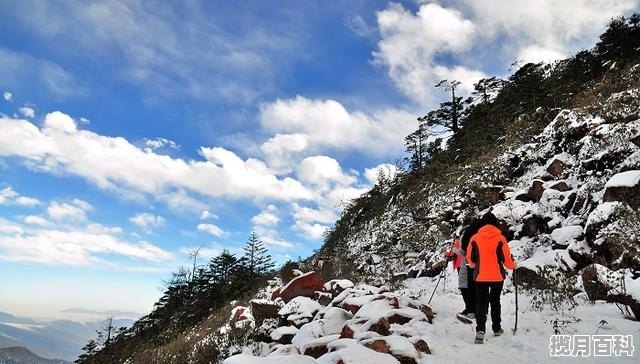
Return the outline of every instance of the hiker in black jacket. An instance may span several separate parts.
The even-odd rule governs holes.
[[[476,295],[475,286],[473,276],[473,269],[468,266],[466,259],[464,259],[459,272],[459,285],[466,309],[459,314],[470,319],[475,319]],[[465,256],[471,237],[476,234],[482,225],[480,219],[474,219],[472,222],[464,231],[461,238],[461,244],[460,249],[463,256]]]

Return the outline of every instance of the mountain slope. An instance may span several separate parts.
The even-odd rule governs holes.
[[[96,336],[96,331],[102,328],[105,322],[99,321],[82,323],[68,320],[61,320],[49,322],[39,322],[31,319],[19,317],[4,313],[0,313],[0,348],[23,346],[41,356],[51,358],[59,358],[67,360],[74,360],[81,353],[81,349],[88,340]],[[114,320],[114,326],[118,327],[131,325],[133,321],[127,319],[123,320]]]
[[[24,347],[11,347],[7,348],[0,348],[0,363],[5,364],[70,364],[70,362],[54,359],[45,359],[36,355]]]
[[[637,197],[640,193],[640,16],[630,19],[615,19],[595,48],[553,65],[527,64],[514,73],[494,98],[475,104],[467,111],[462,129],[445,143],[432,148],[425,163],[380,180],[372,190],[351,202],[328,235],[321,250],[295,268],[321,273],[298,287],[275,280],[255,296],[211,308],[211,315],[176,332],[161,331],[156,337],[144,337],[144,328],[154,324],[152,317],[137,323],[142,329],[128,331],[122,339],[84,362],[105,363],[111,354],[124,363],[218,363],[233,354],[244,352],[262,357],[234,356],[225,363],[416,363],[466,361],[489,358],[483,362],[546,362],[549,358],[548,340],[551,334],[631,334],[637,343],[640,300],[640,220]],[[521,285],[519,335],[490,339],[485,347],[473,347],[473,329],[456,321],[453,314],[462,308],[453,273],[442,256],[451,247],[451,237],[487,211],[497,214],[519,266],[515,274]],[[505,329],[514,323],[513,279],[508,277],[503,294]],[[328,280],[339,278],[359,283],[339,290],[322,284],[319,275]],[[431,321],[423,307],[433,294]],[[284,282],[292,267],[285,267],[280,275]],[[632,363],[635,357],[621,359]],[[182,312],[178,303],[174,312]]]

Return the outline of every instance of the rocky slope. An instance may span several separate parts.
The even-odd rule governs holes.
[[[640,154],[640,89],[632,89],[611,95],[600,105],[560,111],[541,133],[528,143],[508,150],[449,190],[433,191],[425,202],[430,208],[428,223],[420,222],[431,240],[422,247],[411,242],[413,220],[398,201],[389,205],[381,216],[368,222],[368,226],[345,238],[342,243],[349,246],[348,253],[332,259],[342,259],[357,267],[358,274],[380,285],[354,284],[347,280],[324,282],[314,273],[301,274],[282,288],[276,281],[247,307],[236,307],[224,331],[248,330],[256,333],[253,341],[232,348],[231,352],[244,350],[245,354],[229,358],[226,363],[392,363],[458,362],[457,351],[470,361],[479,351],[506,359],[511,355],[519,355],[523,362],[540,362],[549,358],[549,336],[557,333],[594,334],[602,329],[608,334],[632,335],[638,343],[640,311]],[[493,348],[473,349],[471,327],[456,321],[454,313],[463,306],[456,292],[455,275],[441,258],[451,242],[446,234],[464,226],[470,219],[491,210],[500,220],[519,266],[515,275],[526,288],[521,294],[521,326],[519,335],[488,339]],[[514,315],[512,281],[509,277],[503,299],[503,317]],[[431,307],[426,304],[443,268],[448,274]],[[318,255],[314,262],[317,269],[332,257]],[[390,241],[398,255],[388,254]],[[616,360],[632,362],[634,357],[624,356]],[[531,355],[522,358],[523,350]],[[632,72],[640,72],[637,65]]]

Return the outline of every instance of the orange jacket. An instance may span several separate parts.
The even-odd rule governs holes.
[[[470,239],[470,243],[466,253],[466,258],[470,266],[475,266],[474,273],[474,280],[477,282],[499,282],[503,281],[506,275],[503,265],[510,270],[515,269],[516,265],[512,258],[508,244],[500,229],[492,225],[485,225]]]

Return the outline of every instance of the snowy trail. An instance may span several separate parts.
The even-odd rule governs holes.
[[[458,290],[457,275],[449,266],[445,282],[441,281],[430,305],[435,314],[432,325],[425,320],[414,320],[406,324],[391,324],[391,335],[386,338],[402,340],[398,335],[405,335],[420,338],[426,341],[432,354],[428,355],[411,356],[419,363],[457,364],[462,363],[492,364],[583,363],[639,363],[640,353],[635,350],[633,356],[550,357],[550,338],[554,333],[553,320],[568,321],[558,329],[562,335],[632,335],[634,345],[640,344],[640,323],[622,315],[615,305],[603,302],[590,303],[582,292],[573,298],[579,303],[572,311],[557,312],[547,305],[540,306],[529,291],[519,290],[519,326],[516,335],[512,334],[515,316],[515,297],[511,280],[507,278],[501,299],[503,336],[495,337],[491,331],[490,317],[487,324],[489,331],[482,345],[474,344],[475,324],[464,324],[456,318],[456,313],[461,311],[464,305]],[[241,364],[256,363],[264,364],[289,363],[293,364],[320,363],[340,363],[339,358],[348,364],[399,363],[390,355],[378,353],[365,348],[354,339],[338,339],[338,335],[329,335],[340,331],[341,324],[334,330],[326,333],[324,337],[317,340],[345,347],[340,353],[332,352],[315,359],[297,354],[279,355],[258,358],[242,355],[228,359],[224,364]],[[412,302],[426,303],[437,284],[437,277],[408,279],[402,283],[402,287],[387,293],[392,296],[410,298]],[[379,316],[379,310],[385,311],[386,301],[370,301],[371,296],[362,296],[351,299],[355,301],[370,302],[358,311],[360,315]],[[314,337],[304,335],[294,338],[294,344],[301,347],[306,343],[314,341]],[[321,326],[330,326],[321,320]],[[336,307],[332,310],[342,311]],[[371,337],[382,337],[376,334]]]
[[[431,303],[436,316],[432,324],[421,323],[415,326],[420,334],[426,336],[433,354],[423,363],[459,363],[463,362],[488,363],[516,363],[520,364],[553,362],[564,363],[638,363],[640,353],[637,349],[632,357],[551,357],[549,351],[549,340],[554,331],[550,321],[556,318],[569,318],[546,307],[541,311],[534,311],[531,306],[531,295],[519,291],[519,325],[517,335],[512,334],[515,312],[515,301],[511,281],[505,281],[505,291],[502,297],[502,324],[505,334],[500,337],[494,337],[489,331],[483,345],[473,344],[475,325],[464,324],[455,318],[455,314],[463,309],[464,304],[457,290],[457,274],[449,271],[447,275],[446,289],[444,293],[442,281]],[[635,347],[640,346],[640,322],[630,320],[621,315],[615,305],[602,302],[593,304],[581,300],[572,315],[581,321],[567,325],[565,334],[594,335],[598,329],[601,319],[609,323],[598,330],[599,335],[633,335]],[[423,301],[427,301],[436,283],[436,278],[418,278],[406,280],[406,287],[398,292]],[[490,318],[488,318],[488,326],[490,331]]]

